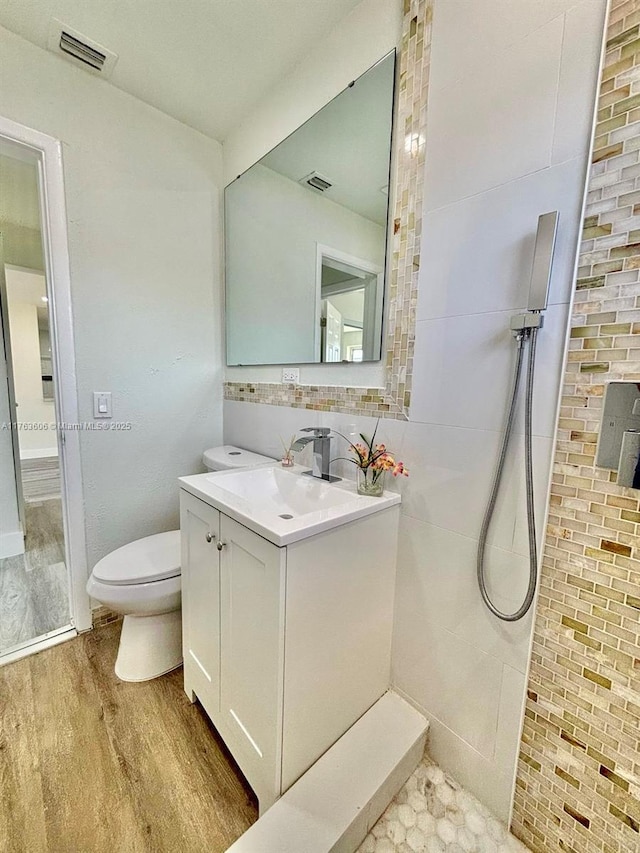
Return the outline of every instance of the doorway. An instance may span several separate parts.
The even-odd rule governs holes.
[[[0,118],[0,665],[75,635],[78,629],[90,628],[89,600],[80,583],[86,575],[78,441],[67,441],[68,428],[77,428],[77,408],[66,246],[66,226],[59,146],[54,140]],[[51,207],[60,206],[54,220]]]
[[[383,270],[365,260],[353,257],[325,246],[317,245],[317,289],[320,301],[319,322],[320,328],[319,345],[321,362],[358,362],[379,360],[381,356],[381,325],[383,285]]]

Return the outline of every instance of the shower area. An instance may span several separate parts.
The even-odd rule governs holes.
[[[0,141],[0,552],[0,658],[70,628],[69,586],[63,516],[59,445],[55,397],[56,372],[54,362],[48,287],[43,246],[39,162],[36,153],[7,141]]]

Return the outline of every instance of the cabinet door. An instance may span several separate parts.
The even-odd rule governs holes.
[[[281,760],[284,593],[285,552],[226,516],[221,515],[221,651],[221,733],[258,797],[261,813],[272,804],[280,793]]]
[[[185,691],[192,700],[197,696],[215,723],[219,711],[220,659],[220,604],[219,581],[219,553],[217,549],[220,512],[183,490],[181,496],[182,597],[184,676]]]

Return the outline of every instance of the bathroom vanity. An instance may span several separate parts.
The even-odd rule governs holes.
[[[288,472],[276,466],[247,471],[197,475],[181,479],[181,510],[184,685],[191,702],[198,698],[256,793],[262,814],[389,688],[393,599],[400,496],[386,492],[382,499],[357,496],[353,482],[330,484],[303,475],[300,467]]]

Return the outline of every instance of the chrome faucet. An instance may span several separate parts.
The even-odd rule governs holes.
[[[330,475],[329,471],[330,461],[330,448],[331,440],[330,429],[326,427],[310,427],[304,428],[300,432],[308,432],[314,435],[310,437],[300,437],[292,444],[291,449],[295,451],[300,450],[308,444],[313,442],[313,469],[303,473],[330,482],[336,482],[342,478]]]

